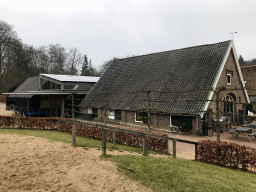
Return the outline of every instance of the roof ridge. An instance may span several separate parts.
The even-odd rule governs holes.
[[[250,65],[248,66],[240,66],[240,68],[247,68],[252,67],[256,67],[256,65]]]
[[[187,49],[200,47],[205,46],[214,45],[224,43],[234,41],[232,40],[226,40],[228,41],[217,42],[219,43],[206,44],[194,46],[182,48],[165,51],[162,51],[153,53],[138,55],[129,57],[119,58],[112,61],[127,59],[137,57],[152,55],[161,53],[165,53],[173,51],[177,51]]]

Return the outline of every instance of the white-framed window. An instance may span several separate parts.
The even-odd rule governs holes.
[[[108,115],[109,119],[115,119],[115,111],[113,110],[108,110]]]
[[[227,85],[231,85],[231,74],[227,74]]]
[[[88,114],[92,114],[93,112],[92,113],[92,108],[89,107],[88,110]]]
[[[224,100],[225,100],[224,105],[224,112],[227,113],[233,113],[234,111],[234,100],[232,96],[228,95],[227,95]]]
[[[148,119],[147,117],[147,113],[145,112],[135,112],[135,122],[143,123],[147,123]]]

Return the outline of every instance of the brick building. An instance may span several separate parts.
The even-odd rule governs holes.
[[[241,69],[244,79],[244,80],[246,83],[246,85],[250,101],[251,105],[252,103],[252,108],[249,110],[252,110],[255,114],[256,110],[256,65],[251,65],[253,66],[242,66]]]
[[[246,108],[246,104],[249,100],[238,61],[233,41],[226,41],[218,43],[198,46],[175,50],[114,60],[90,92],[80,104],[80,111],[86,113],[97,113],[99,119],[104,117],[104,109],[107,109],[107,117],[110,119],[116,119],[122,122],[132,124],[140,124],[147,123],[150,118],[150,125],[154,128],[167,129],[176,124],[186,124],[192,127],[193,133],[199,134],[203,134],[206,112],[210,109],[215,112],[215,91],[222,87],[229,89],[222,92],[220,96],[222,101],[220,107],[223,116],[229,116],[232,121],[238,121],[238,117],[235,115]]]

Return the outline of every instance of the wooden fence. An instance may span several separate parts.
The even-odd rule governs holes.
[[[142,145],[143,151],[143,155],[147,155],[146,150],[146,141],[147,137],[152,137],[169,141],[169,140],[173,141],[173,158],[176,158],[176,142],[180,142],[184,143],[191,144],[195,145],[195,160],[198,160],[198,156],[197,151],[198,142],[191,141],[180,139],[164,136],[148,133],[141,132],[132,130],[124,129],[119,128],[107,125],[99,124],[94,124],[87,121],[84,121],[76,119],[70,119],[68,120],[71,124],[72,122],[72,145],[75,146],[76,146],[76,124],[85,125],[102,129],[102,155],[106,156],[106,140],[107,142],[106,135],[106,130],[112,130],[113,132],[113,144],[115,148],[116,146],[116,132],[121,132],[134,134],[139,135],[143,137],[143,141]],[[169,149],[169,147],[168,146],[167,149],[167,153]]]

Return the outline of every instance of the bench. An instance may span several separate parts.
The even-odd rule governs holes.
[[[230,134],[232,134],[237,131],[233,130],[228,132]]]
[[[248,134],[248,136],[255,137],[256,139],[256,132],[252,132],[254,133]]]

